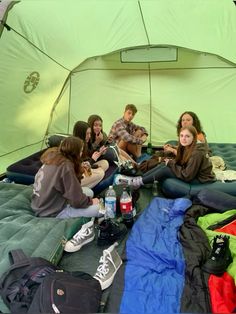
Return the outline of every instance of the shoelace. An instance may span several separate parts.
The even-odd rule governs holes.
[[[128,185],[129,182],[128,179],[121,177],[118,179],[120,181],[118,182],[122,184],[123,183]]]
[[[100,263],[102,264],[98,266],[97,271],[95,275],[95,277],[97,277],[101,279],[105,278],[106,274],[109,272],[108,261],[110,260],[109,255],[108,257],[106,253],[105,255],[104,255],[100,258],[99,263]]]
[[[87,236],[92,233],[92,230],[90,228],[84,229],[86,230],[81,229],[71,240],[72,243],[76,244],[80,242],[80,240],[82,240]]]

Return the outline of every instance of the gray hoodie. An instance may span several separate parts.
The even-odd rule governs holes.
[[[84,194],[80,183],[75,173],[73,163],[67,160],[59,165],[47,165],[45,164],[40,168],[35,177],[35,181],[33,187],[33,192],[31,204],[32,209],[34,210],[37,216],[43,216],[45,217],[50,216],[54,217],[58,215],[66,206],[68,204],[75,208],[86,208],[92,204],[92,199]]]

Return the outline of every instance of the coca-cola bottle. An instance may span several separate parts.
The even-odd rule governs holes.
[[[124,224],[129,228],[131,228],[133,226],[134,220],[134,212],[132,204],[132,197],[130,193],[129,194],[126,188],[123,188],[123,190],[122,194],[120,198],[120,210],[122,215],[123,221]]]

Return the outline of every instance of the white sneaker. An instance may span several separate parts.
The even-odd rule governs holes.
[[[122,265],[122,261],[119,255],[115,249],[115,247],[119,244],[116,242],[106,250],[103,250],[103,256],[101,256],[99,263],[100,263],[94,276],[94,278],[98,280],[100,283],[102,291],[103,290],[107,289],[112,283],[116,273],[121,265]]]
[[[73,236],[73,238],[66,242],[64,249],[64,251],[69,252],[74,252],[80,250],[81,247],[90,242],[94,240],[95,236],[94,227],[94,219],[92,219],[92,220],[82,226],[80,230]]]
[[[116,174],[114,177],[113,184],[116,185],[126,185],[138,188],[139,187],[142,185],[142,177],[139,176],[135,177],[128,176],[120,174]]]

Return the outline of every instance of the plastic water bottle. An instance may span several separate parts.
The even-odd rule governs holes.
[[[110,185],[108,190],[106,191],[105,198],[105,202],[106,218],[115,218],[116,214],[116,194],[115,190],[114,190],[112,185]]]
[[[158,184],[157,180],[154,179],[152,187],[152,192],[153,196],[157,196],[158,194]]]
[[[134,222],[134,217],[136,213],[137,212],[133,210],[132,199],[132,197],[127,191],[125,187],[123,190],[123,192],[120,198],[120,208],[122,215],[124,224],[129,228],[132,227],[132,226]]]
[[[153,151],[152,143],[150,141],[147,146],[147,154],[152,155]]]

